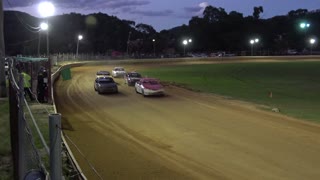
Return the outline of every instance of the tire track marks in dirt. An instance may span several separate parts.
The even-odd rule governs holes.
[[[251,104],[226,99],[208,94],[192,92],[171,86],[167,87],[167,96],[163,98],[145,98],[135,93],[132,87],[123,86],[123,79],[118,79],[120,94],[104,95],[97,95],[93,89],[94,72],[102,67],[82,67],[74,69],[74,78],[71,83],[57,82],[57,88],[62,91],[58,93],[58,110],[62,110],[63,114],[73,127],[72,131],[65,132],[76,141],[98,168],[104,178],[119,179],[271,179],[318,179],[320,175],[316,167],[320,167],[320,158],[317,154],[320,150],[320,126],[302,122],[280,115],[258,110]],[[136,69],[145,68],[140,65],[131,67]],[[106,66],[107,70],[112,66]],[[89,170],[85,171],[90,175]]]

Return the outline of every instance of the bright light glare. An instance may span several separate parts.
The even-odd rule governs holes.
[[[188,43],[187,39],[186,41],[185,39],[183,42],[184,45],[187,45]]]
[[[41,23],[40,26],[41,30],[48,30],[48,24],[46,23]]]
[[[189,39],[189,43],[193,42],[192,41],[192,39]]]
[[[41,2],[38,6],[38,10],[41,16],[44,17],[48,17],[54,15],[55,10],[54,5],[50,2],[44,1],[46,2]]]
[[[305,28],[309,28],[310,27],[310,23],[300,23],[300,28],[304,29]]]
[[[256,42],[254,40],[250,40],[250,44],[254,44]]]
[[[154,42],[155,42],[155,39],[151,40]]]
[[[83,38],[82,34],[81,36],[80,34],[78,37],[79,40],[82,40]]]
[[[255,39],[255,43],[258,43],[259,41],[259,39]]]
[[[317,41],[315,39],[310,39],[310,44],[313,44]]]

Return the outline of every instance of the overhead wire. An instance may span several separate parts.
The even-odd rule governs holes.
[[[39,39],[40,38],[35,38],[33,39],[27,40],[15,43],[6,45],[9,46],[17,46],[22,44],[26,44],[27,43],[32,42]]]
[[[15,16],[16,16],[19,21],[24,27],[25,28],[29,31],[33,33],[36,33],[40,31],[40,27],[39,26],[35,27],[34,27],[30,25],[26,22],[20,17],[18,15],[16,11],[14,11]],[[13,7],[10,1],[8,0],[6,0],[8,4],[10,7],[11,8],[13,9]]]

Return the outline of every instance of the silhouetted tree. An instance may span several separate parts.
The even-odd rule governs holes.
[[[259,19],[260,18],[260,14],[263,13],[263,7],[261,6],[257,7],[254,7],[253,17],[256,19]]]

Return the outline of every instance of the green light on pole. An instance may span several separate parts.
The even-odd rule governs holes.
[[[300,23],[300,28],[305,29],[310,27],[310,24],[308,23]]]

